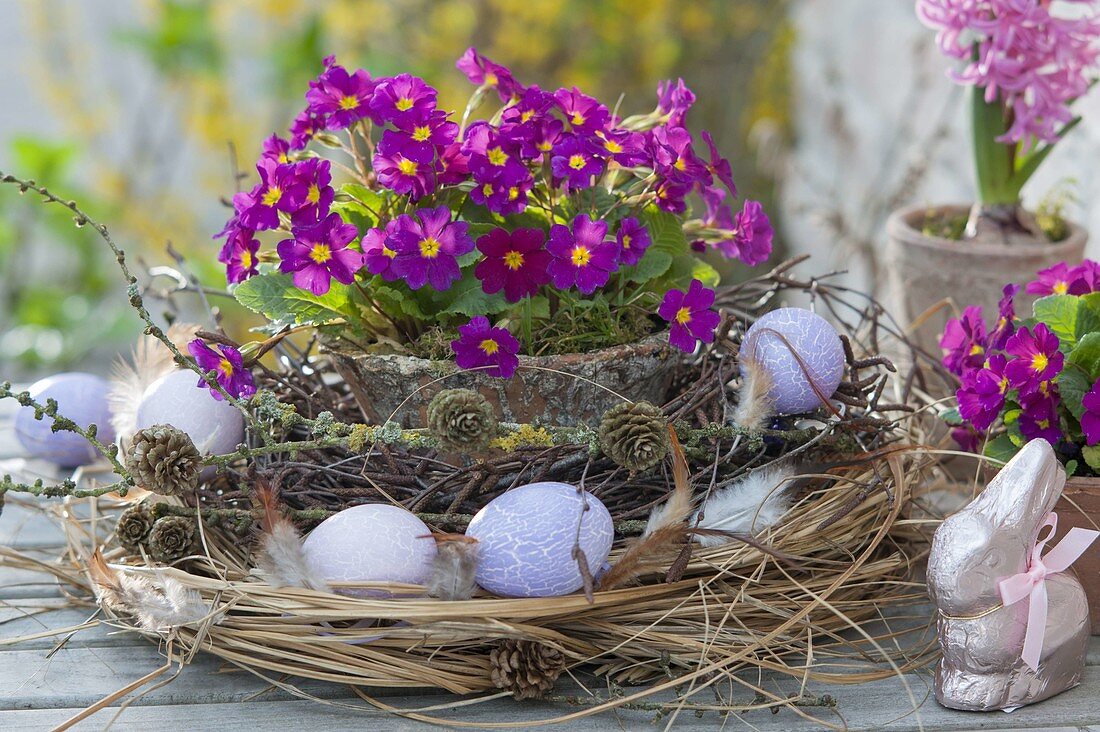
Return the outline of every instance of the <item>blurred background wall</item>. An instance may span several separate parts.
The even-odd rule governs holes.
[[[452,63],[469,44],[514,69],[522,81],[547,87],[575,84],[631,113],[652,109],[658,79],[681,76],[699,96],[688,126],[711,131],[730,159],[742,194],[764,201],[778,230],[776,260],[789,253],[811,252],[815,269],[846,268],[854,284],[874,288],[886,213],[902,203],[969,200],[972,184],[960,92],[942,76],[948,65],[913,15],[913,0],[335,0],[323,3],[291,0],[0,0],[0,168],[43,181],[108,224],[132,257],[172,265],[168,244],[185,258],[183,266],[212,288],[225,285],[211,238],[227,216],[224,199],[235,191],[233,169],[250,170],[265,136],[285,129],[326,54],[381,75],[408,69],[439,87],[441,105],[461,109],[471,89]],[[76,229],[63,213],[23,201],[14,190],[0,189],[0,373],[10,378],[74,365],[101,371],[136,335],[136,318],[129,312],[114,263],[91,232]],[[1097,92],[1081,108],[1093,112],[1052,157],[1028,193],[1032,200],[1071,177],[1082,205],[1070,211],[1100,232],[1100,210],[1090,205],[1100,189],[1100,98]]]

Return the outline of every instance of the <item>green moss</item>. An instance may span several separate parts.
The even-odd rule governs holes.
[[[962,240],[968,218],[968,213],[950,213],[942,211],[928,211],[921,226],[921,232],[927,236],[957,241]]]

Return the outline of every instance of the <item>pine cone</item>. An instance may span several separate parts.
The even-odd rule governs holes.
[[[182,516],[165,516],[156,520],[149,534],[147,541],[147,548],[151,557],[156,561],[164,563],[169,563],[189,554],[195,544],[196,534],[196,526],[192,519]]]
[[[498,424],[490,403],[479,393],[469,389],[448,389],[440,392],[428,403],[427,422],[429,431],[445,451],[465,453],[474,452],[487,446],[490,440],[497,434]]]
[[[601,450],[617,464],[633,471],[644,471],[660,463],[668,453],[670,446],[667,420],[661,409],[648,402],[642,401],[634,403],[621,403],[608,410],[602,418],[599,429],[599,438]]]
[[[559,649],[535,641],[505,639],[490,652],[491,678],[497,688],[511,692],[516,700],[541,698],[552,689],[557,679],[564,670],[566,663],[565,655]]]
[[[137,504],[124,511],[120,516],[116,525],[115,533],[121,546],[126,549],[136,553],[146,542],[154,523],[154,514],[145,504]]]
[[[194,491],[198,485],[201,466],[201,456],[189,436],[173,426],[161,424],[139,430],[132,435],[130,447],[126,456],[126,467],[139,485],[154,493],[161,495],[186,495]]]

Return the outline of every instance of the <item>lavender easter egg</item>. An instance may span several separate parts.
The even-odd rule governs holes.
[[[346,509],[326,519],[306,537],[303,547],[309,566],[328,582],[394,582],[424,585],[429,576],[436,553],[436,544],[427,525],[412,513],[400,507],[387,504],[366,504]],[[369,591],[341,590],[345,594],[366,596]]]
[[[742,343],[742,373],[745,374],[745,361],[751,356],[765,371],[772,381],[769,398],[777,414],[798,414],[812,411],[822,406],[821,397],[832,397],[842,379],[845,365],[844,349],[837,331],[825,319],[813,312],[802,308],[781,308],[764,314],[747,330]]]
[[[187,433],[201,453],[219,455],[231,453],[244,441],[244,420],[241,412],[225,401],[217,401],[206,386],[197,386],[200,377],[190,370],[180,370],[169,373],[148,387],[138,408],[135,427],[141,429],[158,424],[170,424]]]
[[[583,497],[574,486],[555,482],[538,482],[518,487],[495,498],[475,515],[465,533],[479,541],[479,562],[476,579],[482,588],[499,595],[513,597],[543,597],[565,595],[578,590],[584,585],[580,570],[572,554],[574,543],[578,542],[586,557],[590,573],[595,574],[608,559],[613,539],[613,523],[609,512],[600,500],[587,493]]]
[[[109,383],[96,375],[77,372],[68,372],[45,378],[32,385],[28,391],[36,401],[44,406],[49,398],[57,401],[59,415],[72,420],[83,429],[94,423],[98,427],[97,437],[104,445],[114,441],[114,433],[110,423],[110,412],[108,402]],[[51,429],[52,421],[48,416],[36,421],[33,408],[22,406],[16,415],[14,428],[17,438],[30,456],[70,468],[95,462],[99,453],[86,439],[72,432],[62,431],[54,433]]]

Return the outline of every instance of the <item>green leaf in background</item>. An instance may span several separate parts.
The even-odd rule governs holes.
[[[1007,435],[1001,435],[996,438],[988,442],[984,451],[985,456],[1002,463],[1006,463],[1018,452],[1018,448]]]
[[[964,422],[957,408],[953,408],[944,411],[940,415],[941,420],[947,424],[953,426],[961,426]]]
[[[294,285],[290,274],[271,273],[254,276],[237,285],[233,293],[238,302],[253,311],[262,314],[279,327],[287,325],[319,325],[347,316],[348,295],[346,286],[334,281],[326,295],[317,296]]]
[[[649,206],[640,214],[640,221],[648,230],[652,241],[650,251],[662,251],[674,256],[689,252],[688,243],[680,221],[677,217],[654,206]]]
[[[1086,372],[1090,378],[1094,380],[1100,377],[1100,332],[1092,332],[1083,336],[1067,356],[1068,363],[1078,366]]]
[[[1078,322],[1079,312],[1086,309],[1079,297],[1068,295],[1051,295],[1040,299],[1035,302],[1033,308],[1034,317],[1047,325],[1058,338],[1064,351],[1072,348],[1076,344],[1078,336]]]
[[[380,277],[376,277],[365,287],[371,296],[388,315],[399,317],[410,317],[420,320],[427,320],[428,316],[418,299],[415,292],[411,292],[401,284],[394,284],[386,283]]]
[[[369,229],[377,226],[379,221],[377,214],[385,205],[386,201],[384,195],[357,184],[347,184],[340,187],[338,196],[332,207],[333,211],[339,212],[344,220],[356,226],[362,236]]]
[[[1085,410],[1082,402],[1085,394],[1091,389],[1092,381],[1080,369],[1070,367],[1065,369],[1057,378],[1058,387],[1064,405],[1079,421]]]
[[[1068,477],[1072,477],[1076,472],[1079,465],[1077,460],[1071,460],[1067,461],[1065,465],[1065,469]]]
[[[640,283],[645,283],[666,273],[672,265],[673,257],[669,252],[657,250],[651,247],[645,253],[637,265],[624,268],[623,273],[631,282]]]
[[[450,289],[445,292],[436,294],[435,299],[440,303],[437,312],[446,315],[463,315],[469,317],[480,315],[494,315],[508,310],[511,306],[505,299],[501,291],[491,295],[485,293],[479,280],[473,275],[472,271],[466,271],[462,279],[452,285]]]
[[[1094,446],[1086,446],[1081,449],[1082,457],[1087,465],[1095,472],[1100,473],[1100,445]]]

